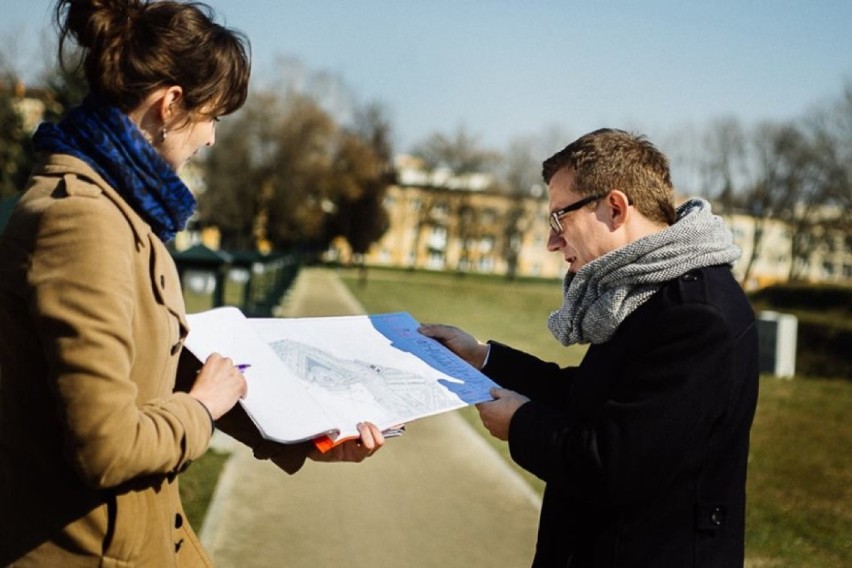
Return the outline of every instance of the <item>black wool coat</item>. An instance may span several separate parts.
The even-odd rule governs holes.
[[[578,367],[562,368],[493,341],[485,373],[503,386],[532,398],[513,415],[509,431],[509,447],[514,461],[546,482],[533,567],[586,568],[727,568],[743,566],[746,471],[750,431],[758,394],[758,347],[754,312],[728,267],[711,267],[693,271],[668,283],[622,322],[614,336],[604,344],[592,345]]]

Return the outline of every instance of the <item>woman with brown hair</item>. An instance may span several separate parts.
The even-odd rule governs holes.
[[[70,39],[79,45],[90,94],[58,124],[41,124],[33,139],[42,156],[0,242],[0,540],[0,566],[207,566],[211,563],[185,519],[178,492],[176,476],[207,449],[215,423],[238,427],[237,437],[254,446],[257,456],[270,458],[287,471],[295,471],[309,454],[304,447],[281,448],[261,442],[234,405],[246,392],[246,382],[231,360],[214,354],[201,367],[179,375],[189,377],[184,392],[176,392],[179,362],[188,330],[179,278],[166,245],[194,211],[195,199],[176,172],[199,148],[214,144],[216,120],[238,109],[246,99],[250,69],[248,41],[240,34],[214,22],[212,11],[203,4],[140,0],[58,0],[55,15],[60,32],[60,54]],[[360,461],[384,443],[380,433],[371,425],[364,425],[361,439],[321,458]]]

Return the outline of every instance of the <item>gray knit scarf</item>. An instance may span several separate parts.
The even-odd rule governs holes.
[[[564,280],[564,300],[561,308],[550,315],[548,326],[555,337],[564,345],[583,343],[599,344],[609,340],[623,320],[646,301],[668,281],[679,277],[691,270],[714,265],[732,264],[742,253],[733,243],[733,236],[720,217],[712,214],[709,203],[702,199],[690,199],[677,209],[677,222],[664,230],[642,238],[596,259],[583,267],[576,273],[567,273]]]

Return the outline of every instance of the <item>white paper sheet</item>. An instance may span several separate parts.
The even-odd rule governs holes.
[[[186,346],[201,362],[214,351],[229,357],[236,363],[251,365],[244,371],[248,384],[248,395],[241,403],[265,437],[288,444],[326,434],[334,438],[357,436],[357,423],[371,421],[381,429],[491,399],[489,389],[496,385],[481,373],[460,359],[439,343],[418,333],[418,324],[408,313],[312,318],[245,318],[237,308],[225,307],[187,316],[191,329]]]

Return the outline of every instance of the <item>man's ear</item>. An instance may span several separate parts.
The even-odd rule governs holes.
[[[612,190],[607,196],[607,201],[610,211],[610,220],[614,229],[623,225],[626,221],[630,204],[629,198],[621,190]]]

